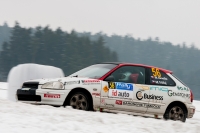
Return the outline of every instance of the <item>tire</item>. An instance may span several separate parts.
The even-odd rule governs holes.
[[[176,121],[180,121],[185,122],[187,117],[187,113],[186,109],[182,106],[175,104],[177,105],[170,105],[167,109],[164,115],[164,119],[168,120],[168,119]]]
[[[91,102],[89,100],[89,96],[83,92],[82,92],[78,91],[80,92],[75,92],[70,95],[69,97],[69,101],[67,103],[69,104],[66,104],[73,107],[71,108],[82,110],[89,111],[91,107]]]

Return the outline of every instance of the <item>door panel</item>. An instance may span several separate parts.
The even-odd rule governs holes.
[[[166,103],[164,102],[169,98],[168,93],[168,89],[172,87],[163,86],[159,86],[153,85],[151,86],[150,87],[150,93],[149,97],[150,95],[149,99],[150,97],[149,104],[151,105],[155,105],[153,106],[149,106],[149,107],[147,111],[149,113],[159,113],[157,114],[161,113],[161,109],[163,113],[163,109]]]
[[[146,113],[148,105],[149,99],[145,98],[146,97],[144,96],[149,94],[149,87],[147,85],[139,84],[134,84],[134,94],[132,103],[133,105],[132,104],[132,109],[135,111],[133,112]]]
[[[103,88],[101,92],[101,107],[110,108],[118,109],[123,110],[127,109],[123,107],[122,108],[123,101],[132,101],[133,97],[133,92],[134,88],[133,84],[129,83],[117,82],[103,82]]]
[[[148,105],[149,99],[145,98],[145,95],[149,95],[149,87],[146,85],[132,84],[128,83],[110,82],[105,82],[103,86],[105,86],[104,87],[101,92],[101,107],[103,108],[107,108],[119,110],[130,111],[141,113],[146,113]],[[118,86],[119,84],[122,86],[124,86],[124,88]],[[111,85],[108,84],[116,84],[112,87]],[[130,90],[126,89],[129,88],[130,88]]]
[[[150,99],[149,104],[152,105],[157,105],[155,106],[149,106],[147,113],[153,113],[155,114],[164,113],[164,112],[166,108],[167,101],[169,100],[168,91],[169,90],[173,89],[176,84],[175,83],[167,74],[157,68],[152,68],[147,72],[149,72],[149,76],[147,80],[149,81],[150,92],[149,99]]]
[[[143,84],[145,84],[145,68],[137,66],[123,66],[115,70],[111,75],[107,76],[112,78],[108,78],[109,80],[112,79],[114,80],[107,82],[103,82],[102,86],[104,87],[101,92],[101,98],[102,104],[101,102],[101,107],[116,109],[117,110],[130,111],[142,113],[145,113],[147,109],[145,104],[148,104],[149,99],[141,98],[141,99],[137,97],[141,97],[138,95],[149,94],[149,90],[148,86],[144,85],[142,86],[137,85],[138,83]]]

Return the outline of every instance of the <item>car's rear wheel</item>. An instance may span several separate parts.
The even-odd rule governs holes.
[[[91,105],[90,106],[89,97],[87,96],[88,95],[82,92],[76,92],[72,94],[69,99],[69,105],[73,107],[72,108],[81,110],[85,110],[88,111],[89,110]]]
[[[164,118],[166,119],[170,119],[176,121],[180,121],[185,122],[186,121],[187,113],[184,107],[183,107],[179,105],[170,105],[172,106],[168,107],[165,113]]]

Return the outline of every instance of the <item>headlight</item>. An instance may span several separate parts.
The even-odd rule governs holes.
[[[64,89],[64,87],[63,83],[56,81],[52,82],[48,82],[44,84],[43,84],[41,88],[44,89]]]

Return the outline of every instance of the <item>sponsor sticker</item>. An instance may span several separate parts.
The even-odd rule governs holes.
[[[101,96],[101,98],[108,98],[108,96]]]
[[[108,82],[108,87],[111,89],[116,89],[115,84],[115,82]]]
[[[107,86],[104,86],[103,89],[106,94],[109,90]]]
[[[101,99],[101,103],[104,104],[105,104],[105,99]]]
[[[70,81],[64,83],[67,85],[76,84],[80,84],[80,80],[76,81]]]
[[[124,101],[123,104],[124,105],[130,106],[143,107],[144,106],[143,103],[140,103],[128,101]]]
[[[177,86],[177,89],[183,91],[189,91],[189,89],[185,87],[183,87]]]
[[[100,84],[100,80],[92,80],[88,79],[90,80],[82,80],[83,85],[84,84],[88,84],[86,85],[91,84]]]
[[[165,81],[160,81],[152,80],[152,84],[156,84],[167,85],[167,82]]]
[[[152,104],[144,103],[140,103],[128,101],[124,101],[123,104],[124,105],[131,106],[142,107],[147,108],[160,109],[161,105]]]
[[[93,91],[97,91],[97,89],[95,88],[93,88]]]
[[[44,97],[49,98],[60,98],[60,94],[44,94]]]
[[[114,104],[110,104],[106,103],[103,105],[110,107],[114,107]]]
[[[139,100],[142,100],[143,98],[146,99],[161,100],[163,100],[163,96],[157,96],[153,94],[149,95],[145,93],[144,94],[140,91],[139,90],[136,94],[136,98]]]
[[[155,91],[159,90],[158,91],[168,92],[168,88],[164,87],[151,86],[150,89],[151,90],[157,90]]]
[[[100,93],[91,93],[93,94],[91,95],[100,96]]]
[[[112,89],[125,90],[133,91],[133,84],[128,83],[116,82],[109,82],[108,85],[109,88]]]
[[[138,87],[140,89],[144,90],[148,90],[151,89],[147,86],[137,85],[136,83],[136,87]]]
[[[120,100],[116,100],[115,104],[122,105],[122,101]]]
[[[109,97],[111,98],[115,98],[128,99],[132,99],[133,97],[133,91],[120,90],[116,89],[109,89]]]
[[[116,83],[116,89],[122,90],[126,90],[133,91],[133,84],[125,83],[116,82],[115,85]]]
[[[168,91],[168,96],[171,96],[169,97],[174,96],[178,96],[188,98],[190,98],[190,94],[177,92],[174,92],[171,90]]]
[[[165,77],[157,77],[151,76],[152,79],[161,80],[169,80]]]
[[[143,96],[141,91],[138,91],[136,94],[137,99],[139,100],[143,99]]]

